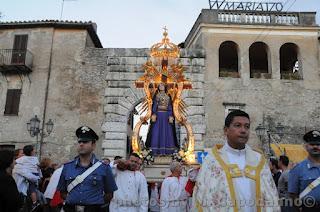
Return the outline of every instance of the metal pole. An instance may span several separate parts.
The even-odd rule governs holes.
[[[268,140],[269,154],[269,158],[271,155],[271,136],[269,131],[267,131],[268,136]]]
[[[62,3],[60,15],[60,21],[62,18],[63,11],[64,5],[64,0],[62,0]]]
[[[39,141],[38,137],[39,133],[38,131],[36,134],[36,145],[37,143],[36,148],[38,157],[40,160],[41,154],[41,150]]]

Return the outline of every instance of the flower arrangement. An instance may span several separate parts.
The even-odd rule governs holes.
[[[136,152],[140,157],[143,161],[143,164],[146,165],[151,165],[154,161],[154,157],[151,149],[146,148],[144,149],[143,149],[138,152]]]
[[[173,153],[172,156],[172,160],[175,161],[182,162],[186,162],[188,154],[188,152],[186,148],[181,148],[180,150]]]

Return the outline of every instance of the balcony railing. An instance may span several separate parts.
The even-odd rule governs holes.
[[[29,50],[24,50],[4,49],[0,49],[0,72],[5,73],[27,73],[32,72],[33,55],[32,54]]]
[[[200,14],[188,35],[185,41],[185,46],[188,48],[192,40],[197,32],[198,28],[201,24],[216,24],[249,25],[276,26],[300,26],[317,27],[316,20],[316,12],[291,12],[257,11],[247,11],[231,10],[227,10],[203,9]]]
[[[243,12],[239,13],[235,12],[230,12],[226,11],[222,12],[218,11],[218,21],[220,22],[233,23],[254,24],[258,24],[287,25],[298,25],[299,23],[299,14],[297,13],[282,13],[278,14],[274,13],[248,12]]]

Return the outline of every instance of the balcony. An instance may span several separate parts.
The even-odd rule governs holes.
[[[0,49],[0,72],[4,74],[27,74],[31,72],[32,72],[32,70],[33,56],[31,52],[27,50],[23,50],[5,49]]]
[[[233,24],[259,25],[270,25],[277,26],[275,25],[297,26],[316,26],[316,12],[278,12],[270,11],[272,12],[262,11],[246,11],[224,10],[202,10],[201,17],[201,21],[205,23],[224,24],[232,23]]]
[[[218,14],[218,18],[219,22],[226,23],[233,23],[254,24],[259,24],[286,25],[298,25],[299,23],[299,18],[298,14],[294,13],[284,14],[276,14],[268,13],[264,14],[258,13],[243,13],[225,12],[221,12],[219,13]]]
[[[194,38],[193,36],[198,32],[200,26],[205,26],[209,24],[213,24],[215,25],[219,24],[224,25],[242,25],[261,26],[265,27],[267,26],[271,27],[275,26],[306,27],[317,27],[316,20],[316,12],[294,12],[256,11],[248,11],[230,10],[202,9],[201,13],[194,24],[185,41],[185,47],[189,47]]]

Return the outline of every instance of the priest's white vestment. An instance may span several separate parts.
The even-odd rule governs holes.
[[[109,208],[110,212],[148,212],[148,202],[149,200],[148,195],[147,182],[145,176],[139,171],[130,171],[128,170],[124,171],[120,171],[115,168],[115,181],[118,188],[113,194],[113,197],[110,203]]]
[[[243,150],[237,150],[232,148],[227,143],[221,148],[214,147],[211,152],[207,155],[199,172],[193,194],[193,211],[237,212],[276,212],[280,211],[278,203],[278,193],[269,168],[268,164],[261,153],[252,149],[247,144]]]
[[[181,176],[180,177],[176,177],[170,176],[172,177],[168,177],[162,182],[160,200],[160,211],[163,212],[185,212],[187,209],[187,204],[188,196],[189,196],[185,189],[186,184],[189,178]]]

